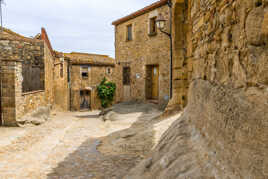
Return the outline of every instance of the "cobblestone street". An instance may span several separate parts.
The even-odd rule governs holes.
[[[128,151],[129,144],[121,140],[126,139],[131,142],[139,130],[144,130],[149,122],[156,116],[161,114],[159,110],[143,105],[123,105],[118,106],[115,112],[111,113],[110,118],[114,120],[104,122],[98,115],[99,111],[90,112],[62,113],[54,113],[53,118],[43,125],[20,128],[0,128],[0,179],[36,179],[43,178],[54,179],[63,178],[61,179],[82,178],[86,179],[93,178],[120,178],[132,167],[143,158],[144,150],[150,150],[153,145],[153,138],[154,134],[148,135],[153,129],[143,134],[147,136],[141,141],[144,143],[137,144],[137,152]],[[100,146],[100,153],[97,149],[97,146],[102,143]],[[170,125],[172,121],[165,125]],[[143,147],[143,151],[138,149]],[[142,137],[141,133],[138,138]],[[12,138],[7,137],[12,135]]]

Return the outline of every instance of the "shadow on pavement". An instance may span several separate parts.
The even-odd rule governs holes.
[[[89,179],[93,178],[96,179],[119,179],[126,175],[127,172],[143,159],[152,148],[154,144],[154,133],[153,124],[160,122],[157,118],[162,112],[158,110],[156,105],[151,104],[121,103],[123,104],[118,104],[113,107],[113,111],[119,114],[128,114],[140,112],[143,113],[138,117],[137,121],[132,124],[130,128],[115,132],[105,137],[94,139],[88,139],[74,152],[67,157],[46,177],[49,179]],[[80,116],[80,118],[90,118],[90,116]]]

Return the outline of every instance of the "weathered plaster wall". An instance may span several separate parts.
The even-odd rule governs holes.
[[[151,17],[156,17],[160,12],[164,17],[165,19],[169,19],[169,9],[167,5],[165,5],[150,12],[137,17],[121,24],[115,26],[115,36],[116,64],[117,62],[115,78],[117,82],[117,101],[124,101],[123,92],[123,67],[131,67],[131,99],[145,101],[146,99],[145,80],[146,82],[146,65],[159,65],[159,100],[160,104],[166,104],[168,101],[169,93],[169,89],[170,47],[170,42],[168,37],[157,29],[157,33],[154,37],[149,35],[149,21]],[[133,32],[133,41],[126,41],[126,30],[128,24],[132,24]],[[141,77],[137,79],[137,73]],[[169,23],[165,25],[169,28]],[[169,32],[169,29],[164,29],[168,32]]]

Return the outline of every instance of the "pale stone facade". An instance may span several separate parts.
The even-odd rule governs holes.
[[[114,59],[110,58],[109,56],[103,55],[94,54],[78,53],[74,52],[72,53],[65,53],[63,57],[71,59],[70,60],[70,108],[72,111],[87,110],[91,109],[92,110],[101,109],[101,103],[99,98],[97,95],[97,87],[105,77],[109,81],[113,81],[114,69],[115,63]]]
[[[134,100],[145,101],[151,98],[147,88],[152,86],[148,80],[151,74],[148,74],[148,68],[153,67],[157,67],[159,71],[159,76],[157,81],[158,85],[158,90],[156,100],[161,106],[165,106],[168,103],[169,97],[170,69],[170,41],[169,37],[162,33],[155,27],[155,33],[151,34],[150,30],[151,26],[151,19],[155,19],[159,14],[163,15],[165,19],[169,19],[169,8],[165,1],[164,3],[159,4],[159,3],[147,7],[130,15],[113,22],[115,29],[115,38],[116,72],[115,80],[117,81],[117,101],[125,101]],[[123,72],[125,67],[129,67],[130,73],[130,85],[124,85]],[[127,40],[127,28],[131,25],[132,27],[132,40]],[[169,28],[165,29],[165,31],[169,32]],[[169,22],[165,25],[169,27]]]

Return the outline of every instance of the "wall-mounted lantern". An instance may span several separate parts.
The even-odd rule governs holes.
[[[173,67],[173,53],[172,36],[172,1],[170,0],[168,2],[168,4],[170,12],[170,16],[168,20],[164,18],[164,16],[160,13],[157,18],[156,21],[157,28],[163,33],[167,35],[169,37],[170,41],[170,99],[171,99],[173,94],[172,90],[173,86],[173,71],[172,73]],[[164,31],[165,28],[167,24],[166,22],[169,21],[170,28],[170,32],[168,32]]]

